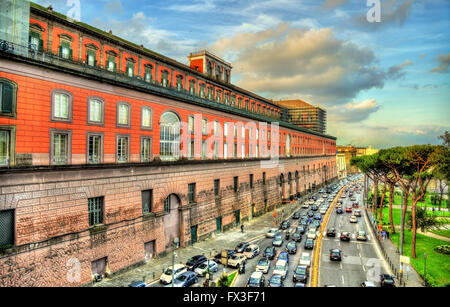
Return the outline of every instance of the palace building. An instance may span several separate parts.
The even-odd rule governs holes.
[[[189,54],[187,65],[80,22],[71,20],[53,10],[25,1],[4,0],[0,36],[0,286],[77,286],[89,283],[94,274],[114,273],[148,261],[169,251],[176,237],[182,247],[215,235],[268,212],[276,206],[288,206],[292,200],[337,177],[335,137],[290,123],[287,109],[267,99],[231,83],[231,64],[206,51]]]

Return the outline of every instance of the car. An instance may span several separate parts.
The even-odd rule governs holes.
[[[314,219],[317,220],[321,220],[322,219],[322,215],[319,213],[318,213],[314,215]]]
[[[257,267],[256,265],[256,270],[257,272],[261,272],[265,274],[267,274],[270,268],[270,260],[268,258],[262,257],[258,262]]]
[[[365,281],[361,283],[361,287],[376,287],[375,283],[374,283],[371,281]]]
[[[342,214],[343,212],[344,211],[340,208],[337,208],[336,213],[338,214]]]
[[[322,215],[326,214],[328,208],[324,207],[321,207],[320,211],[319,211],[321,215],[322,213]]]
[[[311,218],[314,216],[314,212],[310,210],[310,211],[307,212],[307,216]]]
[[[283,287],[283,279],[281,275],[272,275],[272,276],[269,281],[268,286],[271,287]]]
[[[306,284],[298,282],[298,283],[295,284],[294,287],[306,287]]]
[[[247,287],[264,287],[265,285],[265,278],[262,272],[257,271],[252,273],[247,283]]]
[[[293,241],[297,242],[301,242],[302,236],[299,232],[294,232],[296,233],[293,233],[291,237]]]
[[[381,274],[380,277],[380,286],[383,287],[395,287],[395,280],[393,276],[388,274]]]
[[[352,201],[356,201],[356,197],[353,196],[349,199]]]
[[[266,234],[266,238],[273,238],[279,231],[279,229],[277,228],[271,228]]]
[[[294,213],[292,217],[294,219],[299,219],[301,217],[301,213],[302,212],[298,211]]]
[[[269,260],[273,260],[276,254],[276,250],[275,247],[271,246],[268,246],[264,251],[263,256],[269,259]]]
[[[283,280],[286,277],[288,269],[288,263],[284,260],[278,260],[275,265],[273,272],[273,275],[280,275]]]
[[[187,271],[179,275],[178,276],[178,277],[174,279],[174,283],[173,286],[176,287],[188,287],[198,282],[198,279],[197,274],[191,271]]]
[[[316,211],[318,210],[318,206],[317,205],[313,205],[311,208],[311,210]]]
[[[306,283],[309,275],[309,267],[301,265],[298,265],[294,271],[293,276],[293,282],[299,282]]]
[[[245,250],[243,254],[245,255],[247,259],[251,259],[256,256],[259,255],[260,251],[259,246],[255,244],[250,244]]]
[[[299,224],[300,224],[300,225],[305,227],[309,225],[309,221],[307,217],[306,219],[302,219]]]
[[[353,215],[352,215],[349,220],[351,224],[352,223],[357,223],[358,221],[357,217]]]
[[[304,234],[307,228],[308,227],[306,227],[302,225],[301,225],[297,227],[296,231],[301,234]]]
[[[342,202],[340,201],[338,201],[336,205],[336,208],[342,208]]]
[[[214,256],[214,261],[216,261],[216,263],[222,264],[222,253],[219,253]],[[230,259],[235,253],[236,255],[236,251],[234,250],[233,250],[228,249],[227,251],[226,249],[227,255],[227,259]]]
[[[302,253],[299,261],[299,265],[303,265],[309,267],[311,266],[311,262],[310,253]]]
[[[359,241],[367,241],[367,235],[365,231],[358,231],[357,236],[356,234],[356,239]]]
[[[228,266],[236,268],[240,266],[242,264],[246,263],[246,257],[242,253],[238,253],[234,255],[228,260]]]
[[[175,264],[174,267],[170,266],[170,267],[166,269],[160,277],[160,283],[168,285],[167,284],[173,283],[172,282],[172,274],[174,278],[175,278],[184,273],[188,271],[188,269],[185,265],[181,264]],[[173,273],[172,271],[173,268]]]
[[[330,249],[330,260],[335,261],[340,261],[342,260],[342,256],[343,254],[341,250],[339,249]]]
[[[308,239],[305,241],[304,248],[309,250],[310,249],[312,250],[314,247],[314,240],[310,239]]]
[[[327,231],[326,235],[328,236],[326,237],[335,237],[336,235],[336,229],[334,228],[329,228]]]
[[[289,260],[289,253],[285,251],[279,251],[277,255],[277,261],[282,260],[286,261],[288,264]]]
[[[276,235],[275,236],[272,243],[273,246],[277,246],[278,247],[282,246],[283,242],[282,236],[278,234]]]
[[[308,202],[304,202],[301,207],[304,208],[309,208],[309,203]]]
[[[311,239],[315,240],[316,238],[316,232],[315,228],[313,228],[309,230],[307,234],[307,239]]]
[[[361,210],[355,210],[354,212],[354,216],[359,217],[361,217]]]
[[[207,258],[203,255],[196,255],[188,259],[187,263],[186,261],[186,266],[188,269],[189,270],[194,271],[199,265],[207,260]]]
[[[211,260],[207,260],[199,265],[194,271],[199,276],[206,276],[207,273],[214,273],[218,271],[219,269],[217,263]]]
[[[289,220],[286,220],[282,222],[280,226],[280,229],[285,230],[289,228],[290,227],[290,223]]]
[[[353,208],[359,208],[359,204],[356,202],[355,201],[352,205]]]
[[[321,227],[320,226],[320,221],[318,220],[314,220],[312,224],[312,227],[317,228]]]
[[[290,241],[286,246],[286,250],[288,253],[289,254],[296,254],[297,250],[297,245],[295,241]]]
[[[248,246],[251,244],[248,243],[242,242],[238,244],[235,249],[236,253],[243,253]]]
[[[128,287],[148,287],[148,285],[143,281],[134,281],[128,285],[130,286]]]
[[[345,210],[346,213],[352,213],[352,208],[351,207],[347,207]]]
[[[340,239],[342,241],[350,241],[351,237],[351,236],[350,232],[341,232]]]

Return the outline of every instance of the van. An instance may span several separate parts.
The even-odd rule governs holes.
[[[284,260],[278,260],[275,265],[273,273],[273,275],[280,275],[283,279],[286,277],[288,269],[288,263]]]

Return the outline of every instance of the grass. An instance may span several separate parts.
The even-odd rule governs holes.
[[[446,255],[435,252],[434,248],[441,245],[448,245],[448,242],[432,238],[419,234],[416,235],[416,258],[410,258],[412,266],[413,266],[422,278],[424,278],[424,253],[427,253],[426,268],[427,276],[426,278],[429,285],[435,287],[442,287],[450,284],[450,255]],[[405,232],[404,255],[411,257],[411,244],[412,232],[406,230]],[[397,245],[399,233],[397,233],[390,236],[393,243]]]
[[[443,236],[449,238],[450,238],[450,230],[432,230],[429,232],[431,232],[437,235]]]
[[[425,196],[425,200],[423,200],[418,202],[417,206],[424,207],[429,207],[429,208],[433,207],[438,208],[439,206],[438,204],[434,205],[432,204],[431,199],[432,193],[427,192]],[[395,193],[394,194],[394,201],[393,205],[398,205],[399,207],[402,203],[402,198],[401,194]],[[441,208],[448,208],[448,200],[444,199],[443,199],[441,204]],[[389,201],[389,191],[386,191],[385,201],[387,205]],[[412,201],[410,196],[408,199],[408,206],[412,206]],[[368,196],[371,196],[373,193],[373,191],[369,191]],[[382,191],[379,191],[379,195],[381,195]]]
[[[234,278],[237,273],[237,271],[233,272],[232,274],[228,275],[228,286],[231,286],[231,284]]]
[[[394,225],[400,225],[401,223],[401,209],[392,208],[392,212]],[[450,217],[450,212],[439,211],[435,211],[433,212],[432,211],[428,212],[429,217],[430,216],[446,217]],[[383,217],[382,224],[385,225],[389,225],[389,208],[384,206],[383,211]],[[378,208],[377,214],[379,214],[379,210]],[[408,215],[408,211],[407,210],[407,214],[406,219]]]

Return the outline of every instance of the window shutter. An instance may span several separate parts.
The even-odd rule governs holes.
[[[1,112],[6,113],[13,113],[13,90],[14,90],[13,86],[7,83],[2,83],[2,89]]]
[[[59,50],[59,56],[62,57],[62,45],[60,45]]]
[[[43,52],[43,41],[41,38],[39,41],[38,51]]]
[[[71,49],[69,49],[69,59],[73,59],[73,50]]]

